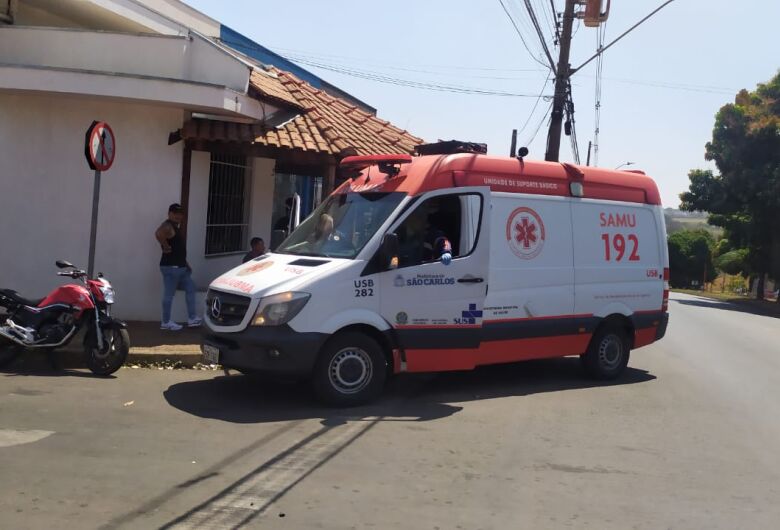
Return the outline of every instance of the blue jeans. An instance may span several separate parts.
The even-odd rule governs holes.
[[[197,317],[195,296],[196,288],[191,276],[191,272],[185,267],[159,266],[163,277],[164,288],[162,300],[162,323],[169,322],[171,318],[171,307],[175,292],[180,286],[185,292],[189,319],[193,319]]]

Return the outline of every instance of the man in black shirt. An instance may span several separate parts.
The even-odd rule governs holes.
[[[180,204],[176,203],[170,205],[168,212],[168,218],[156,229],[155,236],[161,247],[162,251],[160,262],[160,268],[163,278],[164,289],[162,300],[162,314],[161,329],[176,331],[182,329],[181,325],[171,320],[171,307],[176,289],[180,287],[185,290],[188,313],[188,327],[199,327],[202,323],[202,319],[197,316],[195,297],[196,288],[191,277],[191,268],[187,262],[186,255],[186,242],[180,230],[180,226],[184,216],[184,211]]]

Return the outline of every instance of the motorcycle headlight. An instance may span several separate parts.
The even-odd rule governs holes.
[[[275,326],[282,325],[288,322],[298,314],[308,301],[310,297],[310,293],[294,292],[287,292],[265,297],[261,299],[252,321],[251,325],[256,326]]]
[[[100,279],[102,284],[99,288],[102,294],[104,299],[107,304],[113,304],[115,300],[115,292],[113,288],[109,282],[103,278]]]

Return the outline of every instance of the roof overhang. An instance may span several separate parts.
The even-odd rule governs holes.
[[[279,111],[279,107],[259,101],[251,97],[221,85],[139,75],[119,74],[74,69],[0,64],[0,92],[10,92],[67,95],[160,105],[218,115],[244,118],[260,121]]]

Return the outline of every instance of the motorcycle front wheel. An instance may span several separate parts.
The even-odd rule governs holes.
[[[103,350],[98,349],[95,337],[85,340],[85,350],[87,367],[96,375],[110,375],[119,369],[124,363],[128,355],[130,347],[129,332],[125,329],[105,329],[103,332]]]

